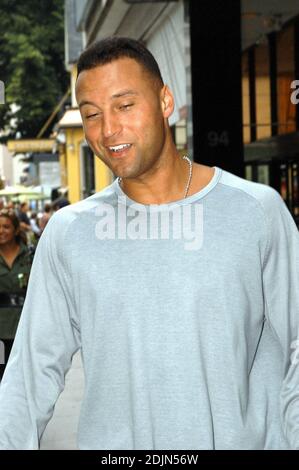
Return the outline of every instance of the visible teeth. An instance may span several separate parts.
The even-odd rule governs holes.
[[[120,145],[111,147],[109,147],[109,149],[115,152],[122,150],[126,148],[129,148],[130,146],[130,144],[124,144]]]

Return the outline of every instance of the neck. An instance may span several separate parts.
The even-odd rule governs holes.
[[[189,178],[190,167],[188,161],[181,158],[174,145],[172,151],[162,156],[150,170],[134,179],[125,178],[121,180],[121,187],[128,197],[142,204],[161,204],[173,202],[184,198],[186,188]]]
[[[4,256],[13,253],[19,248],[19,244],[17,243],[15,239],[13,239],[13,240],[2,245],[0,245],[0,251]]]

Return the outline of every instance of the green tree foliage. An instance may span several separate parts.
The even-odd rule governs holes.
[[[68,87],[69,77],[64,65],[64,0],[1,0],[0,5],[0,78],[5,84],[6,105],[0,105],[0,132],[8,128],[11,139],[17,132],[21,133],[22,138],[30,138],[35,137]],[[17,105],[17,111],[12,115],[11,104]],[[12,117],[16,127],[10,127]],[[51,129],[47,129],[48,135]]]

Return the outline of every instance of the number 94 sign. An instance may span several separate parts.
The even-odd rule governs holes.
[[[209,131],[207,135],[208,139],[208,145],[211,147],[226,146],[224,147],[229,146],[230,141],[229,140],[229,135],[227,131]]]

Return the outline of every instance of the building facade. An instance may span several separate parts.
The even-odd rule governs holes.
[[[69,39],[73,46],[68,46],[68,66],[71,72],[82,49],[99,39],[112,35],[126,36],[140,40],[151,50],[159,64],[163,78],[173,91],[177,106],[170,122],[177,147],[183,154],[188,153],[193,160],[212,166],[216,165],[248,179],[271,185],[281,193],[295,219],[299,214],[298,187],[298,155],[297,151],[299,118],[296,90],[299,86],[299,58],[299,3],[295,0],[263,0],[228,0],[224,2],[209,0],[146,1],[142,0],[66,0],[66,13],[72,5],[72,19],[73,29]],[[87,163],[93,160],[81,134],[78,140],[82,162],[76,165],[76,183],[81,189],[74,194],[74,199],[88,195],[94,186],[95,190],[113,179],[113,175],[106,173],[104,166],[98,168],[99,163],[94,163],[94,168]],[[99,185],[96,175],[101,176],[103,182]],[[75,42],[78,47],[73,50]]]
[[[252,10],[251,16],[260,24],[258,32],[253,39],[245,44],[242,54],[242,91],[243,113],[243,135],[245,154],[245,169],[247,179],[271,185],[279,191],[298,224],[299,221],[299,194],[298,190],[299,148],[299,117],[298,100],[299,78],[299,3],[294,1],[287,1],[273,12],[269,9]],[[276,2],[268,2],[270,6],[274,7]]]
[[[6,185],[12,185],[14,182],[13,171],[13,167],[12,156],[6,146],[0,144],[0,185],[4,187]]]
[[[72,204],[100,190],[106,186],[112,181],[113,177],[109,169],[91,151],[87,145],[85,140],[80,113],[77,105],[75,96],[76,66],[77,60],[85,45],[85,31],[77,30],[78,26],[78,19],[83,12],[83,8],[86,3],[85,1],[77,2],[74,0],[65,0],[65,61],[67,70],[70,72],[71,92],[71,106],[66,108],[64,113],[57,126],[56,133],[57,146],[59,151],[60,158],[61,180],[62,187],[67,189],[68,198]]]

